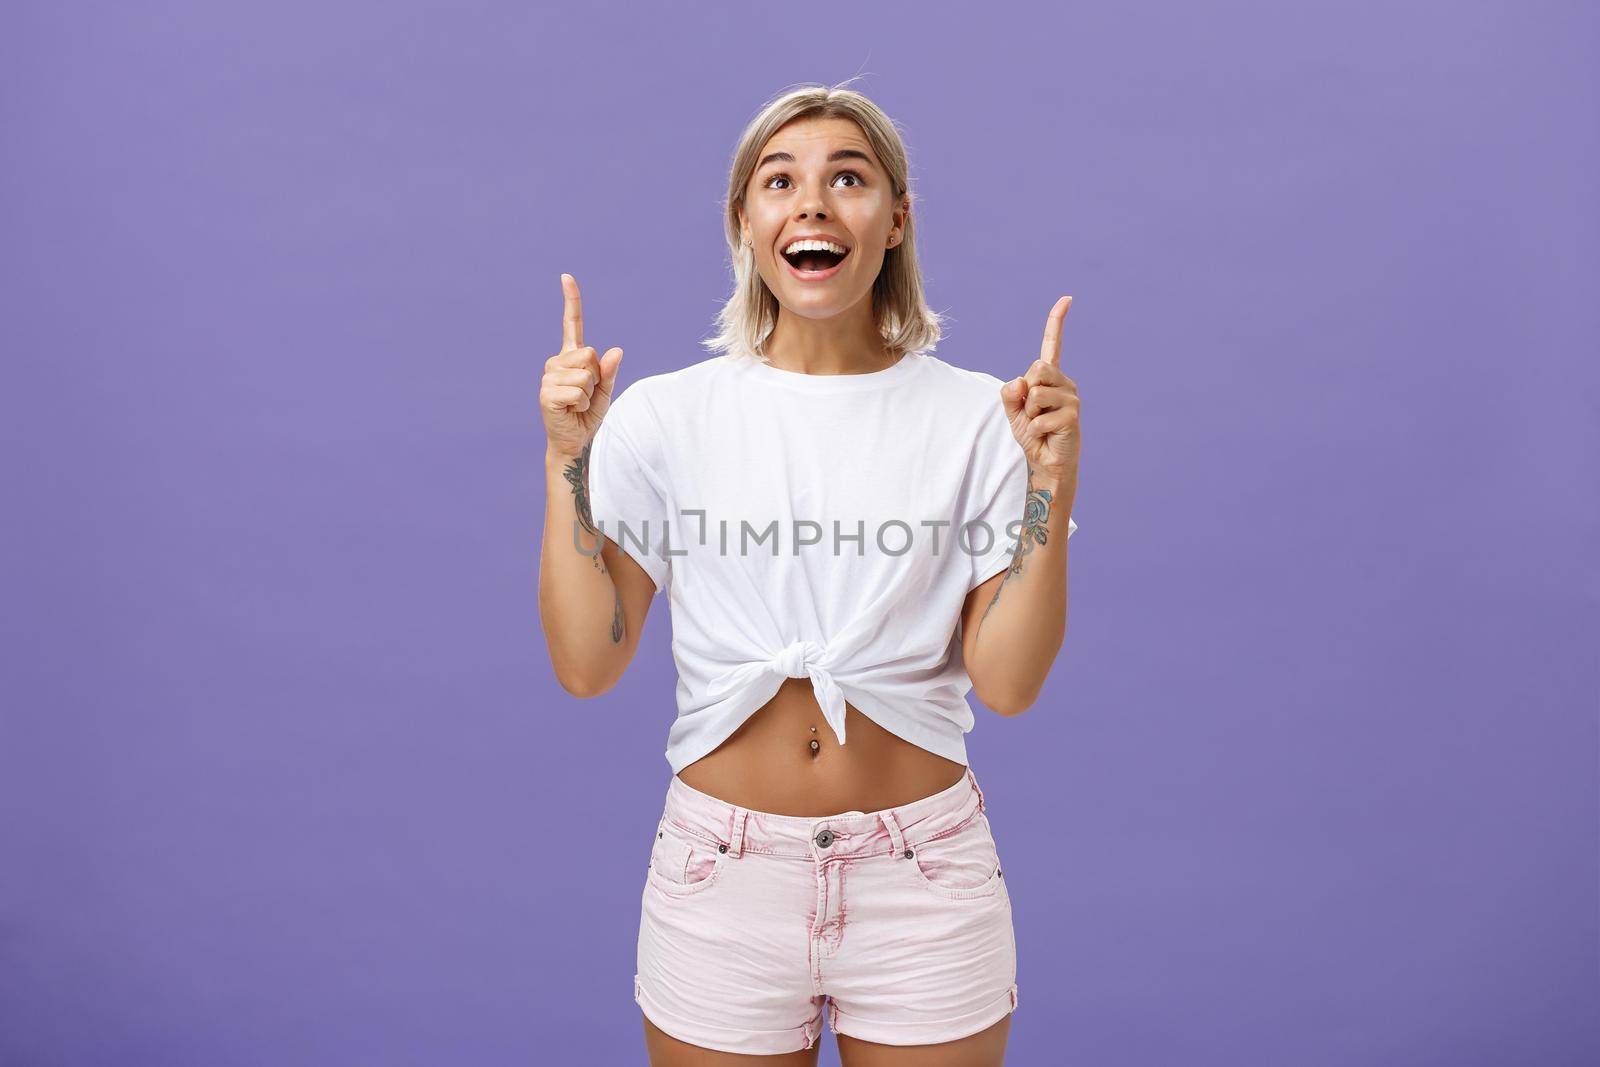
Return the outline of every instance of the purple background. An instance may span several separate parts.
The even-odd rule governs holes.
[[[554,683],[535,601],[544,494],[537,379],[560,338],[560,271],[584,286],[589,343],[625,346],[625,383],[694,361],[728,284],[717,204],[734,138],[762,101],[788,84],[853,76],[907,131],[932,303],[954,317],[941,357],[1010,377],[1034,359],[1049,305],[1073,292],[1062,365],[1081,387],[1085,440],[1068,639],[1042,700],[1016,721],[981,710],[970,753],[990,801],[1020,934],[1020,991],[1010,1062],[1123,1065],[1595,1063],[1600,1051],[1596,942],[1600,431],[1595,7],[1577,3],[930,5],[444,4],[53,4],[8,3],[0,29],[5,655],[0,781],[0,1063],[11,1064],[623,1064],[645,1059],[631,975],[649,838],[669,780],[664,747],[674,710],[666,601],[656,601],[637,660],[616,690],[582,702]]]

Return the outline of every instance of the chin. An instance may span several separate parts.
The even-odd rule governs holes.
[[[842,287],[784,284],[781,288],[769,287],[784,308],[816,318],[826,318],[855,306],[860,300],[870,296],[870,288],[858,293],[845,291]]]
[[[779,305],[792,314],[811,319],[821,320],[837,316],[846,310],[851,304],[821,300],[817,294],[804,294],[799,300],[793,300],[780,297]]]

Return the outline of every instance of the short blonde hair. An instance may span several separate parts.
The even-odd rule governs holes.
[[[759,151],[778,130],[793,120],[808,118],[845,118],[856,122],[890,179],[894,204],[898,207],[909,191],[909,165],[900,132],[888,115],[862,94],[843,87],[848,81],[835,86],[809,85],[784,92],[767,103],[743,131],[733,155],[724,207],[725,234],[731,257],[734,290],[716,318],[717,334],[700,342],[711,351],[767,360],[761,348],[777,321],[779,303],[758,272],[753,251],[743,244],[739,215]],[[942,335],[942,317],[928,306],[915,249],[915,212],[907,212],[903,239],[888,249],[872,292],[872,314],[887,347],[893,354],[912,354],[932,350]]]

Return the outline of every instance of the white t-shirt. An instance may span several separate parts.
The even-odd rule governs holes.
[[[887,369],[859,374],[816,375],[781,369],[747,356],[724,355],[634,381],[616,395],[592,443],[588,464],[589,505],[594,523],[670,594],[678,712],[665,753],[674,774],[713,750],[775,695],[785,677],[810,678],[820,708],[841,744],[845,743],[845,701],[893,735],[966,765],[964,734],[974,726],[958,623],[969,590],[1008,567],[1027,498],[1027,463],[1002,410],[1001,379],[923,354],[905,356]]]

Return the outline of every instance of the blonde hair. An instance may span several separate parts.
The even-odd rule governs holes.
[[[784,92],[767,103],[744,129],[733,155],[724,207],[725,234],[731,257],[734,290],[716,317],[717,334],[700,342],[711,351],[767,360],[761,348],[777,321],[780,304],[757,270],[753,250],[743,245],[739,213],[760,150],[779,129],[794,120],[808,118],[846,118],[858,125],[890,180],[895,207],[909,193],[909,166],[900,132],[888,115],[864,95],[843,87],[848,81],[833,86],[809,85]],[[872,292],[872,314],[887,348],[895,355],[931,351],[942,335],[942,317],[927,305],[915,248],[915,212],[907,212],[902,241],[888,248]]]

